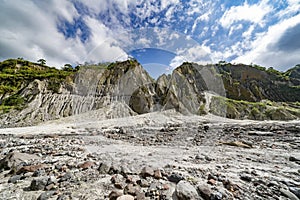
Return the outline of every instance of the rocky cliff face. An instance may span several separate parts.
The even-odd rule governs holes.
[[[9,127],[31,125],[41,122],[83,113],[102,108],[115,104],[125,106],[117,106],[125,108],[129,115],[146,113],[170,109],[174,109],[185,114],[204,114],[210,112],[214,114],[226,117],[242,119],[246,118],[253,119],[277,119],[281,116],[285,119],[293,119],[300,116],[299,103],[294,103],[277,104],[270,101],[264,103],[260,100],[295,102],[300,101],[299,74],[299,66],[284,73],[256,68],[244,65],[219,64],[202,66],[194,63],[186,63],[174,70],[171,75],[163,75],[154,81],[136,60],[113,63],[107,66],[94,66],[82,67],[78,70],[59,70],[24,61],[3,61],[0,65],[1,120],[0,121],[1,127]]]
[[[1,127],[18,126],[32,125],[41,122],[60,118],[82,113],[101,108],[117,102],[128,104],[131,96],[135,90],[144,85],[152,84],[154,81],[141,66],[140,64],[134,61],[127,61],[125,62],[115,63],[105,68],[86,68],[84,67],[78,71],[73,73],[62,81],[57,83],[56,90],[52,89],[50,79],[35,79],[17,90],[14,95],[18,96],[19,99],[22,99],[22,107],[18,109],[12,109],[1,115]]]

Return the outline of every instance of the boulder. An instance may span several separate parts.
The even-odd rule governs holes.
[[[4,158],[0,160],[0,171],[3,170],[9,170],[13,167],[17,167],[21,165],[26,162],[30,161],[31,160],[35,160],[39,159],[39,157],[33,154],[22,153],[15,151],[14,151],[5,156]]]
[[[196,190],[189,182],[183,180],[179,182],[176,187],[176,195],[178,199],[179,200],[191,200],[202,199],[198,194]]]

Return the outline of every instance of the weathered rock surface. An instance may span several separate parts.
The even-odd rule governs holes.
[[[10,153],[0,160],[0,170],[8,170],[14,167],[15,168],[16,168],[21,165],[31,160],[35,160],[39,159],[39,157],[33,154],[22,153],[15,151],[17,152],[12,152]]]
[[[43,122],[62,118],[101,109],[107,110],[105,114],[102,113],[102,119],[118,118],[170,109],[175,109],[184,114],[192,114],[203,115],[210,113],[220,116],[236,119],[275,120],[288,120],[300,118],[300,108],[296,101],[300,101],[300,91],[299,87],[300,79],[298,75],[299,67],[295,68],[287,73],[278,74],[269,72],[255,67],[243,65],[220,64],[203,66],[195,63],[184,63],[173,71],[171,75],[162,75],[155,82],[136,60],[128,60],[123,62],[112,63],[108,66],[96,67],[83,67],[78,71],[71,73],[62,80],[60,76],[48,78],[37,76],[29,80],[25,79],[20,83],[22,87],[10,94],[6,93],[0,94],[0,100],[7,103],[11,108],[8,112],[0,110],[0,127],[10,127],[34,125]],[[8,66],[12,69],[21,70],[28,62],[18,61],[23,64]],[[52,70],[46,67],[31,63],[33,70]],[[112,109],[116,104],[121,106],[116,109]],[[1,80],[6,84],[7,79]],[[266,99],[278,102],[266,101]],[[10,80],[14,84],[14,79]]]
[[[196,190],[189,182],[185,181],[181,181],[177,184],[176,189],[176,195],[178,199],[179,200],[193,200],[200,199],[200,198]]]

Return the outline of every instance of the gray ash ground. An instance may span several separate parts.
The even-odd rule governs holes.
[[[0,134],[0,199],[55,199],[59,200],[72,199],[153,199],[203,199],[207,200],[234,199],[300,199],[300,125],[296,123],[283,123],[233,124],[202,123],[168,124],[162,127],[128,127],[75,128],[69,132],[38,135],[34,134]]]

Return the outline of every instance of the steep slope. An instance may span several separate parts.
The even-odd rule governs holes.
[[[213,65],[200,65],[193,63],[184,63],[173,71],[171,75],[162,75],[155,82],[136,60],[131,60],[103,65],[82,66],[76,69],[68,68],[60,70],[27,61],[10,59],[0,63],[0,127],[9,127],[33,125],[41,122],[84,113],[95,110],[110,108],[116,108],[115,112],[104,113],[105,117],[111,118],[152,112],[173,109],[184,114],[191,114],[202,115],[209,112],[224,117],[239,119],[254,119],[258,120],[273,119],[281,119],[288,120],[300,117],[300,107],[298,101],[300,101],[300,92],[299,65],[283,73],[279,72],[271,68],[267,70],[259,66],[235,65],[228,63],[221,63]]]
[[[57,76],[46,77],[32,76],[29,80],[21,78],[20,80],[19,87],[9,93],[2,93],[2,105],[1,127],[32,125],[41,122],[86,112],[92,110],[98,109],[111,104],[117,101],[128,104],[131,95],[136,89],[142,85],[147,85],[153,82],[152,78],[148,74],[136,61],[126,61],[114,63],[108,66],[84,67],[77,71],[73,71],[69,72],[55,83],[55,87],[53,87],[52,79]],[[7,78],[8,82],[12,82],[17,74],[15,74]],[[35,71],[34,67],[39,65],[30,63],[29,69]],[[19,68],[29,67],[19,63]],[[58,74],[63,73],[63,70],[55,70]],[[50,67],[40,66],[47,71]],[[13,65],[9,66],[15,70]]]
[[[217,65],[218,70],[222,77],[225,89],[226,89],[226,97],[237,100],[243,100],[256,102],[260,101],[264,99],[268,99],[272,101],[283,102],[291,102],[300,101],[300,90],[299,86],[300,80],[295,69],[290,72],[290,74],[277,71],[271,68],[267,70],[261,67],[254,67],[240,64],[236,65],[228,64],[223,65]]]

